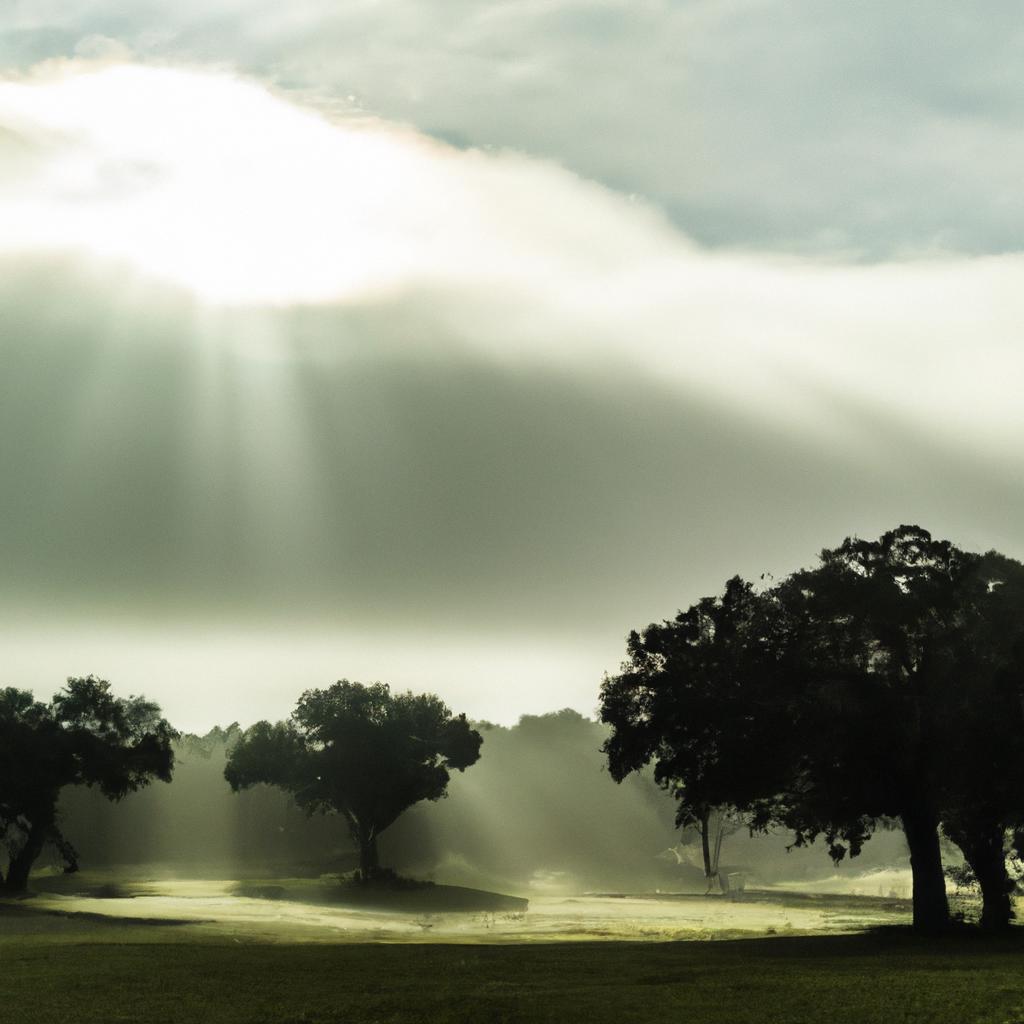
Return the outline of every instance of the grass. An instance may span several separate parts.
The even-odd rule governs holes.
[[[968,932],[926,942],[899,928],[858,935],[775,938],[721,942],[486,945],[314,945],[241,943],[191,936],[189,929],[67,920],[56,930],[17,929],[37,915],[12,911],[0,917],[0,1019],[25,1024],[113,1024],[117,1022],[251,1024],[487,1024],[582,1021],[589,1024],[680,1021],[689,1024],[794,1024],[807,1022],[1005,1024],[1024,1020],[1024,933],[992,941]]]

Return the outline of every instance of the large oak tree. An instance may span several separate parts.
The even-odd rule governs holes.
[[[343,680],[327,688],[303,692],[289,720],[272,724],[263,720],[244,732],[230,752],[224,775],[235,791],[261,783],[277,786],[291,794],[298,805],[309,813],[340,813],[359,852],[360,875],[367,880],[379,873],[378,837],[407,809],[421,800],[437,800],[445,796],[451,768],[462,771],[478,760],[482,736],[470,727],[464,715],[454,716],[437,695],[392,694],[387,684],[364,685]]]
[[[739,579],[730,580],[722,597],[705,599],[674,619],[630,635],[626,666],[602,687],[602,718],[614,727],[607,747],[612,773],[619,778],[653,758],[658,779],[675,790],[691,816],[709,805],[725,803],[750,810],[754,826],[777,822],[792,828],[799,844],[824,834],[834,858],[856,852],[879,822],[897,821],[905,832],[912,861],[915,926],[938,929],[949,919],[939,844],[939,825],[959,844],[982,884],[985,926],[1002,927],[1011,917],[1002,837],[1020,821],[1024,783],[1024,683],[1021,654],[1024,631],[1024,566],[1000,555],[966,553],[916,527],[901,527],[872,542],[852,539],[822,554],[819,566],[792,575],[761,594]]]

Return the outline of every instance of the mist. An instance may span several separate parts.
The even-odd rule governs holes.
[[[381,861],[402,874],[449,884],[536,896],[586,893],[705,892],[706,886],[697,832],[675,827],[676,802],[645,773],[614,783],[601,748],[609,729],[568,709],[547,715],[523,716],[513,727],[476,723],[484,739],[480,763],[451,779],[445,799],[415,805],[381,836]],[[130,878],[256,879],[340,877],[358,867],[357,853],[339,815],[304,814],[285,792],[265,785],[234,794],[223,778],[227,751],[238,736],[238,726],[183,738],[175,745],[176,765],[172,783],[154,785],[115,804],[88,788],[64,790],[59,817],[87,869]],[[860,856],[835,867],[821,846],[791,850],[792,836],[782,831],[760,836],[741,828],[723,841],[722,871],[743,873],[753,886],[792,883],[840,892],[858,889],[869,895],[907,895],[908,854],[900,832],[878,832]]]
[[[1024,891],[1024,405],[1021,76],[1024,37],[1016,4],[824,6],[811,0],[370,0],[341,4],[315,0],[8,0],[0,5],[0,938],[5,1010],[28,1023],[190,1019],[202,1022],[573,1021],[799,1022],[852,1014],[863,1024],[1019,1018],[1019,894]]]

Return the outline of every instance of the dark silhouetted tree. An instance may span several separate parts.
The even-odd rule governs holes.
[[[754,829],[765,828],[781,814],[781,795],[791,783],[794,767],[794,741],[787,688],[794,682],[784,663],[776,663],[766,647],[778,628],[777,605],[738,577],[729,580],[721,598],[705,598],[673,619],[630,634],[627,644],[628,659],[620,675],[606,678],[601,689],[601,718],[613,728],[604,746],[612,776],[619,781],[653,760],[655,780],[677,798],[676,825],[696,828],[701,835],[706,878],[710,887],[714,872],[712,820],[725,808],[734,808]]]
[[[170,781],[174,760],[171,744],[177,734],[161,716],[159,706],[140,697],[118,698],[111,694],[108,682],[91,677],[68,679],[66,686],[47,703],[35,701],[30,692],[11,688],[0,691],[0,830],[9,854],[6,874],[0,881],[7,892],[22,892],[27,886],[31,868],[47,843],[55,845],[68,871],[78,868],[75,850],[61,832],[57,819],[57,802],[63,787],[81,785],[95,787],[111,800],[117,800],[157,779]]]
[[[980,556],[969,556],[960,595],[956,630],[950,638],[957,678],[947,697],[944,741],[947,747],[940,771],[943,803],[942,829],[959,846],[980,887],[983,901],[981,925],[990,928],[1004,928],[1013,917],[1011,895],[1015,885],[1005,869],[1015,834],[1024,822],[1024,587],[1024,565],[993,552]]]
[[[832,797],[843,791],[868,817],[893,816],[903,824],[913,868],[915,923],[928,930],[944,925],[948,912],[938,836],[939,824],[959,846],[979,879],[983,898],[982,925],[993,929],[1006,926],[1011,915],[1003,836],[1020,817],[1024,784],[1024,719],[1020,651],[1024,625],[1024,565],[1000,555],[967,553],[919,528],[904,526],[873,542],[850,540],[823,555],[820,568],[795,574],[783,585],[783,596],[814,637],[807,666],[818,687],[826,682],[830,699],[842,706],[842,715],[827,714],[827,703],[807,723],[825,743],[829,756],[816,759],[814,784]]]
[[[819,567],[795,573],[760,596],[741,580],[730,580],[722,599],[706,599],[670,621],[630,635],[628,664],[602,687],[602,717],[614,727],[606,749],[616,778],[654,758],[656,775],[680,796],[682,821],[724,802],[749,811],[754,827],[776,822],[793,829],[798,846],[824,835],[833,858],[855,853],[881,821],[899,820],[911,851],[915,926],[929,931],[945,926],[948,910],[939,845],[939,823],[961,847],[982,883],[985,925],[998,928],[1010,920],[1002,836],[1019,819],[1024,759],[1020,646],[1024,566],[996,555],[969,555],[915,527],[901,527],[872,543],[853,539],[822,554]]]
[[[446,795],[450,769],[463,770],[478,760],[482,736],[470,727],[464,715],[455,716],[436,695],[392,694],[386,684],[363,685],[343,680],[325,689],[308,690],[301,696],[289,721],[272,724],[263,720],[245,731],[230,753],[224,774],[235,792],[262,782],[286,790],[307,813],[340,813],[359,852],[361,877],[368,880],[379,872],[378,836],[408,808],[421,800],[437,800]]]

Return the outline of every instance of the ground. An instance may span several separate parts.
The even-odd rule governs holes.
[[[238,944],[136,941],[133,931],[141,926],[126,925],[104,938],[93,936],[87,941],[46,936],[2,944],[4,1019],[23,1024],[209,1022],[220,1024],[376,1024],[585,1021],[589,1024],[679,1021],[751,1024],[830,1021],[998,1024],[1024,1020],[1024,947],[1018,942],[985,943],[971,937],[930,944],[899,935],[819,936],[718,942],[492,945]]]
[[[112,1024],[116,1022],[250,1024],[479,1024],[584,1021],[588,1024],[679,1021],[689,1024],[817,1024],[830,1021],[983,1024],[1024,1024],[1024,927],[994,941],[968,928],[930,942],[912,935],[904,925],[871,923],[881,914],[904,921],[904,908],[870,900],[862,906],[849,898],[834,902],[830,933],[772,935],[766,927],[759,938],[728,938],[737,931],[692,931],[690,941],[659,941],[660,931],[632,943],[582,930],[587,941],[549,941],[542,929],[516,938],[500,930],[493,940],[486,915],[469,915],[474,926],[462,933],[447,931],[441,914],[437,923],[447,941],[434,941],[431,924],[414,914],[412,932],[381,931],[376,941],[352,942],[350,929],[311,924],[297,933],[287,900],[268,900],[262,915],[216,921],[196,915],[160,918],[97,913],[85,907],[153,906],[153,897],[106,889],[107,900],[89,898],[73,907],[44,894],[25,901],[0,901],[0,1020],[29,1024]],[[568,903],[588,921],[606,921],[608,897]],[[685,916],[702,901],[649,899],[660,921],[675,907]],[[791,914],[800,908],[800,897],[763,902],[758,914]],[[623,921],[645,901],[624,902]],[[730,909],[724,902],[706,901],[712,914]],[[209,891],[199,899],[205,914],[214,906]],[[311,919],[331,909],[304,905]],[[814,897],[810,910],[819,915],[828,910]],[[188,903],[179,893],[164,909]],[[273,908],[285,912],[275,933]],[[252,897],[226,897],[249,907]],[[870,929],[853,931],[858,920]]]

